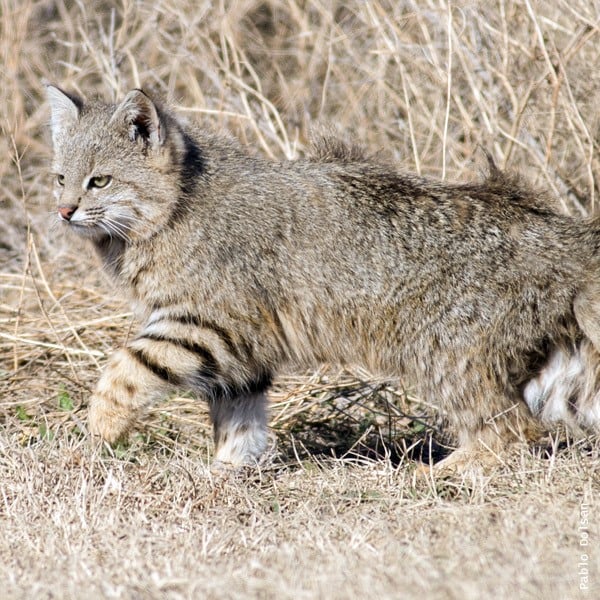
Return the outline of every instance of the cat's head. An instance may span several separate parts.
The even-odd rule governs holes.
[[[175,119],[163,113],[142,90],[133,90],[117,105],[84,101],[51,85],[47,85],[47,94],[51,110],[51,125],[54,154],[53,164],[54,188],[58,217],[63,224],[79,234],[98,240],[108,236],[128,241],[148,237],[165,225],[176,210],[182,189],[181,177],[188,150],[186,137]]]

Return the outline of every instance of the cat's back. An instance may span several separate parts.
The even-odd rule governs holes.
[[[586,225],[574,219],[560,214],[535,193],[514,179],[497,173],[483,181],[469,184],[447,184],[399,172],[395,166],[364,157],[359,148],[348,146],[337,140],[328,140],[325,153],[321,149],[305,160],[274,162],[251,156],[231,140],[199,133],[198,144],[207,148],[205,170],[209,185],[200,187],[190,199],[194,235],[213,241],[209,246],[222,250],[226,246],[229,259],[240,258],[245,265],[254,260],[254,269],[272,269],[277,255],[281,260],[279,267],[291,271],[294,266],[314,279],[354,277],[360,273],[395,279],[436,269],[466,281],[476,278],[508,282],[530,273],[559,279],[582,272],[590,253],[584,242]]]

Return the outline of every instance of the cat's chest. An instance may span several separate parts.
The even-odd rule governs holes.
[[[128,291],[133,304],[140,305],[137,310],[134,306],[134,311],[146,312],[144,307],[164,304],[166,298],[177,297],[185,292],[185,282],[184,267],[181,263],[180,257],[175,252],[170,255],[153,248],[133,248],[125,253],[120,275],[121,282]]]
[[[125,253],[119,279],[128,294],[134,312],[143,316],[158,308],[191,301],[195,303],[206,300],[221,280],[220,274],[210,267],[202,252],[191,250],[189,245],[174,243],[170,242],[153,246],[130,249]]]

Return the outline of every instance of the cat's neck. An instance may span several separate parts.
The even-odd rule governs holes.
[[[124,251],[125,251],[126,242],[119,238],[106,236],[93,242],[95,248],[103,263],[103,266],[112,277],[118,278],[122,268]]]

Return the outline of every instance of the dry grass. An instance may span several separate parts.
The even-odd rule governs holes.
[[[259,472],[215,480],[207,470],[212,449],[205,407],[183,395],[155,407],[128,448],[92,448],[85,432],[86,399],[108,354],[128,337],[132,322],[127,306],[119,301],[84,245],[73,248],[55,233],[46,167],[48,153],[47,112],[40,83],[44,78],[90,95],[116,98],[131,87],[142,86],[165,96],[191,118],[231,130],[258,153],[280,159],[303,154],[312,122],[331,122],[372,151],[387,154],[408,170],[451,179],[477,177],[484,166],[483,147],[501,166],[519,170],[530,182],[545,187],[566,213],[587,213],[596,206],[599,180],[600,14],[588,0],[465,2],[283,0],[68,2],[57,0],[0,0],[0,513],[0,581],[2,598],[486,598],[598,597],[600,589],[599,444],[594,440],[555,446],[549,454],[522,450],[488,478],[468,482],[414,481],[412,457],[438,451],[427,432],[437,431],[439,416],[395,387],[357,371],[338,373],[330,371],[280,379],[273,393],[272,422],[277,449]],[[581,506],[589,503],[589,546],[581,547]],[[580,554],[588,553],[589,591],[580,591]]]

